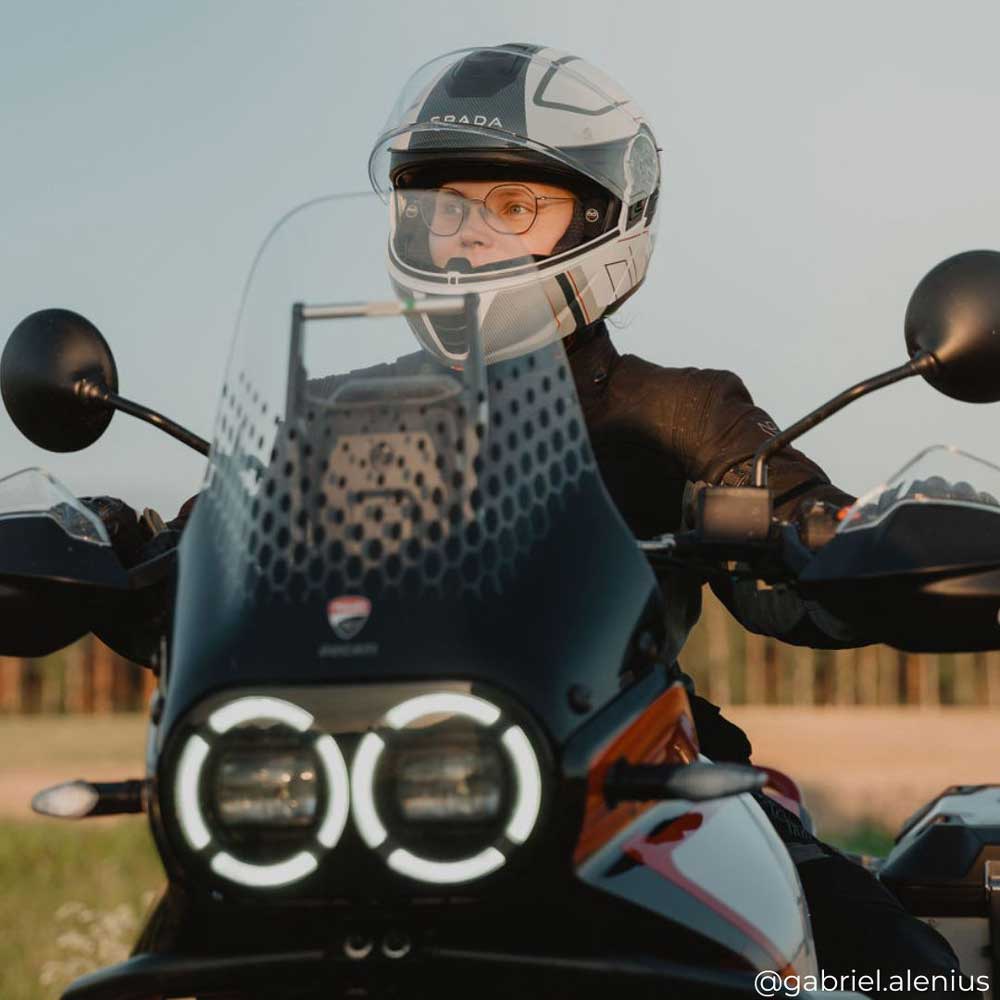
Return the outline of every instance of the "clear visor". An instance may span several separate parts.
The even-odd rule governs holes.
[[[374,147],[368,164],[372,187],[387,199],[401,164],[438,160],[442,154],[470,157],[478,155],[525,155],[574,175],[584,175],[626,203],[650,195],[658,183],[659,167],[656,146],[637,106],[612,80],[578,59],[550,50],[535,54],[512,46],[459,50],[437,58],[418,69],[404,87]],[[490,81],[485,90],[478,82],[485,78]]]

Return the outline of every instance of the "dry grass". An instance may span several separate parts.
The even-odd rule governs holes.
[[[895,831],[906,817],[950,784],[1000,784],[1000,711],[981,708],[951,708],[931,709],[868,707],[805,708],[761,706],[731,706],[724,714],[747,731],[754,749],[753,762],[778,768],[793,777],[805,791],[806,803],[817,820],[821,834],[866,824]]]

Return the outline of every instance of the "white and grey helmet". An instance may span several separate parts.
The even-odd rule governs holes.
[[[607,316],[638,288],[645,276],[653,244],[653,223],[660,178],[659,154],[654,135],[638,106],[615,82],[579,57],[536,45],[512,44],[451,52],[424,65],[409,79],[371,153],[368,172],[375,191],[393,204],[389,250],[390,277],[402,295],[476,292],[479,297],[479,322],[487,361],[498,361],[568,335]],[[536,179],[569,188],[578,197],[572,222],[551,253],[544,257],[520,258],[476,268],[446,269],[433,265],[413,205],[407,210],[406,193],[460,178]],[[412,317],[414,331],[426,346],[448,360],[460,362],[467,350],[462,319]]]

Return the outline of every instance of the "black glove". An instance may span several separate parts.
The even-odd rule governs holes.
[[[197,497],[190,498],[181,508],[176,518],[169,522],[164,522],[158,513],[150,508],[145,509],[141,517],[126,503],[118,498],[100,496],[79,498],[81,503],[100,517],[109,535],[113,550],[125,568],[129,568],[158,556],[178,545],[182,531],[192,511]]]
[[[142,548],[147,540],[140,528],[138,516],[133,508],[120,499],[105,496],[79,498],[81,503],[91,511],[99,516],[107,531],[114,551],[122,565],[128,568],[140,561]]]

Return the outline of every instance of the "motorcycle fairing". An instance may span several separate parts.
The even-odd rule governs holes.
[[[639,713],[660,692],[678,650],[664,642],[664,612],[652,573],[599,478],[558,331],[540,344],[537,330],[524,331],[529,350],[483,369],[473,352],[457,371],[414,351],[408,328],[397,316],[384,343],[369,326],[327,327],[328,364],[313,364],[316,323],[301,325],[311,303],[390,299],[375,219],[341,218],[347,199],[319,203],[319,226],[307,209],[275,232],[256,263],[223,393],[206,484],[181,541],[176,611],[154,767],[158,790],[151,818],[175,880],[184,878],[192,860],[169,844],[172,749],[205,703],[254,691],[287,690],[290,702],[324,688],[330,697],[397,684],[467,684],[515,704],[556,763],[573,735],[587,762],[600,749],[595,734],[621,701]],[[592,855],[592,887],[620,901],[666,917],[759,962],[805,954],[800,904],[786,900],[759,924],[774,948],[764,949],[735,924],[651,865],[629,859],[631,869],[615,877],[605,872],[628,849],[640,856],[657,821],[677,818],[677,804],[653,807]],[[562,774],[549,825],[504,870],[464,890],[474,897],[505,885],[511,893],[552,880],[584,890],[569,859],[581,825],[586,782]],[[748,837],[753,880],[781,873],[765,826],[756,827],[746,807],[735,801],[703,810],[713,817],[691,842],[746,857]],[[338,637],[327,615],[331,600],[363,597],[370,614],[353,636]],[[305,260],[271,267],[272,250],[281,246],[306,249]],[[384,864],[369,850],[361,870],[389,885]],[[307,878],[287,892],[311,903],[329,901],[329,890],[316,899]],[[550,843],[566,847],[548,866],[534,864]],[[335,254],[345,232],[357,236],[347,256]],[[676,857],[695,873],[699,859],[681,850]],[[349,822],[341,846],[361,846]],[[259,901],[279,908],[283,896],[274,892]],[[404,898],[418,891],[395,880]],[[724,833],[734,807],[736,830]]]
[[[696,931],[744,959],[752,968],[782,970],[791,965],[800,976],[816,972],[815,955],[804,897],[790,858],[773,828],[749,795],[700,803],[680,801],[666,802],[648,810],[577,868],[578,876],[590,885],[630,901]]]

